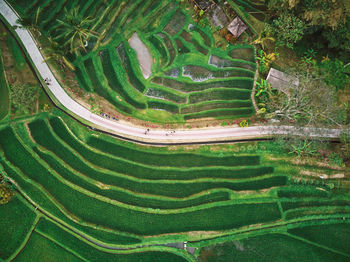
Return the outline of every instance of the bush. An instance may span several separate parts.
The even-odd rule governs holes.
[[[265,30],[271,34],[276,38],[276,44],[278,45],[285,46],[289,48],[293,48],[295,43],[302,38],[303,35],[306,28],[306,26],[304,22],[295,16],[291,13],[286,12],[279,17],[273,21],[271,25],[267,24]]]

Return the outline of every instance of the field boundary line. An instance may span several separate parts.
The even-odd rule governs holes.
[[[87,262],[89,261],[87,260],[78,254],[74,251],[69,248],[68,248],[62,244],[51,237],[44,233],[39,230],[35,229],[37,230],[34,231],[43,237],[57,245],[66,251],[70,253],[80,259]]]
[[[31,228],[27,234],[23,242],[22,243],[17,249],[8,259],[8,261],[12,261],[24,250],[32,235],[35,230],[36,227],[41,217],[41,215],[36,214],[35,220],[33,222],[33,226],[32,224]]]
[[[326,250],[335,253],[348,257],[350,257],[350,254],[345,253],[341,251],[336,250],[332,248],[330,248],[321,244],[319,244],[317,243],[306,239],[292,234],[290,233],[286,233],[286,235],[290,237],[301,241],[309,244]]]

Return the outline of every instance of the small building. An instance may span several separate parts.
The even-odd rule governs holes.
[[[299,79],[296,77],[280,71],[276,69],[272,68],[271,68],[266,79],[269,84],[270,82],[271,87],[276,89],[282,92],[286,93],[288,89],[294,86],[297,87],[299,84]]]
[[[237,16],[238,17],[234,18],[232,22],[228,25],[227,29],[237,38],[248,28],[242,20]]]

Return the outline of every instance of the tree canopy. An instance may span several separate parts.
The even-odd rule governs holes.
[[[74,52],[77,48],[83,48],[85,51],[85,46],[87,41],[89,37],[96,37],[97,33],[90,29],[91,26],[95,19],[91,17],[83,17],[79,12],[79,6],[77,6],[69,10],[68,11],[65,7],[64,11],[65,15],[63,20],[57,19],[59,26],[59,30],[61,31],[61,35],[59,37],[63,36],[64,40],[64,45],[69,46],[70,52]]]

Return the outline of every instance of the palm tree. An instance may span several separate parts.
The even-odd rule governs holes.
[[[264,32],[260,34],[258,38],[251,43],[252,44],[260,44],[263,50],[265,50],[265,43],[268,41],[275,42],[275,39],[272,37],[268,35],[270,34],[265,34],[265,32]]]
[[[81,14],[79,14],[79,6],[77,6],[69,11],[65,8],[64,10],[65,16],[63,20],[57,19],[59,26],[59,30],[62,32],[57,38],[63,37],[65,42],[64,45],[69,47],[71,53],[72,53],[79,48],[83,48],[86,52],[85,46],[89,37],[97,37],[98,34],[90,29],[89,29],[92,24],[94,20],[91,16],[83,18]]]

